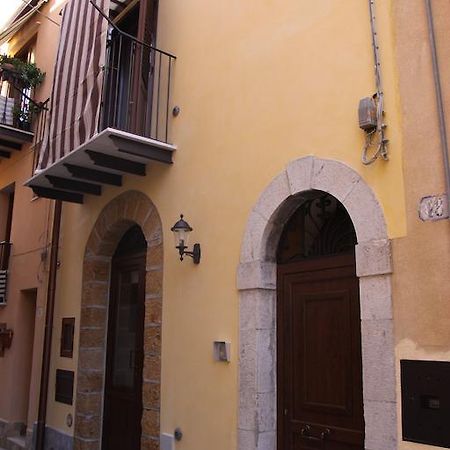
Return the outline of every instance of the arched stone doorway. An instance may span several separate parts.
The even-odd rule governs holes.
[[[364,420],[365,424],[365,448],[369,450],[393,450],[397,448],[396,391],[391,289],[391,259],[390,246],[382,209],[371,190],[358,173],[342,163],[310,156],[291,162],[284,171],[273,180],[260,196],[249,217],[241,249],[241,259],[237,276],[237,286],[240,293],[240,344],[238,450],[273,450],[277,449],[276,414],[277,393],[276,388],[276,251],[283,228],[293,213],[299,206],[299,194],[314,189],[330,193],[344,205],[355,227],[358,243],[356,247],[356,273],[359,279],[361,316]]]
[[[128,191],[118,196],[105,206],[98,218],[88,240],[84,257],[83,267],[79,352],[76,392],[74,441],[76,450],[101,450],[102,412],[104,385],[108,306],[108,295],[110,280],[111,259],[123,235],[134,225],[139,225],[147,243],[146,266],[144,332],[144,358],[142,396],[143,402],[141,449],[151,450],[159,448],[160,420],[161,342],[162,310],[163,250],[163,235],[160,217],[153,203],[142,193],[135,191]]]

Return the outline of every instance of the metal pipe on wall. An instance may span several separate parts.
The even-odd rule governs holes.
[[[428,24],[429,41],[431,50],[432,61],[435,90],[439,121],[440,138],[443,157],[446,188],[446,192],[448,211],[450,211],[450,171],[448,149],[448,143],[445,119],[445,115],[442,94],[439,68],[437,54],[433,15],[431,3],[431,0],[425,0]]]
[[[52,235],[50,257],[50,265],[49,278],[47,290],[46,314],[45,327],[40,386],[39,401],[38,417],[36,435],[36,450],[44,450],[46,417],[51,355],[54,309],[55,304],[56,284],[58,260],[58,252],[60,233],[62,202],[56,199],[54,209]]]

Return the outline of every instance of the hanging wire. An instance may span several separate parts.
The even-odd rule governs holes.
[[[387,148],[388,140],[385,136],[385,130],[386,126],[383,122],[384,114],[384,95],[382,86],[380,61],[378,40],[376,28],[376,22],[374,6],[374,0],[369,0],[369,5],[371,28],[373,53],[374,53],[376,88],[376,93],[373,97],[376,105],[376,111],[377,127],[372,131],[366,134],[366,141],[362,153],[362,163],[366,165],[372,164],[377,159],[380,157],[388,161],[388,153]],[[372,147],[376,149],[370,157],[369,155],[369,151]]]

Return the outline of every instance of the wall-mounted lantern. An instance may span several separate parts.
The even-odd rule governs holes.
[[[200,244],[197,243],[193,245],[192,251],[187,251],[187,245],[189,233],[193,230],[191,226],[183,219],[183,214],[181,214],[179,219],[171,229],[174,234],[175,241],[175,245],[179,252],[180,260],[183,261],[185,255],[192,257],[195,264],[199,264],[201,256]]]

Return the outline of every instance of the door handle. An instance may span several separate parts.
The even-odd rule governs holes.
[[[331,433],[331,429],[327,428],[320,433],[320,436],[315,436],[311,434],[311,427],[310,425],[306,425],[306,426],[302,428],[300,433],[303,438],[313,441],[324,441]]]

